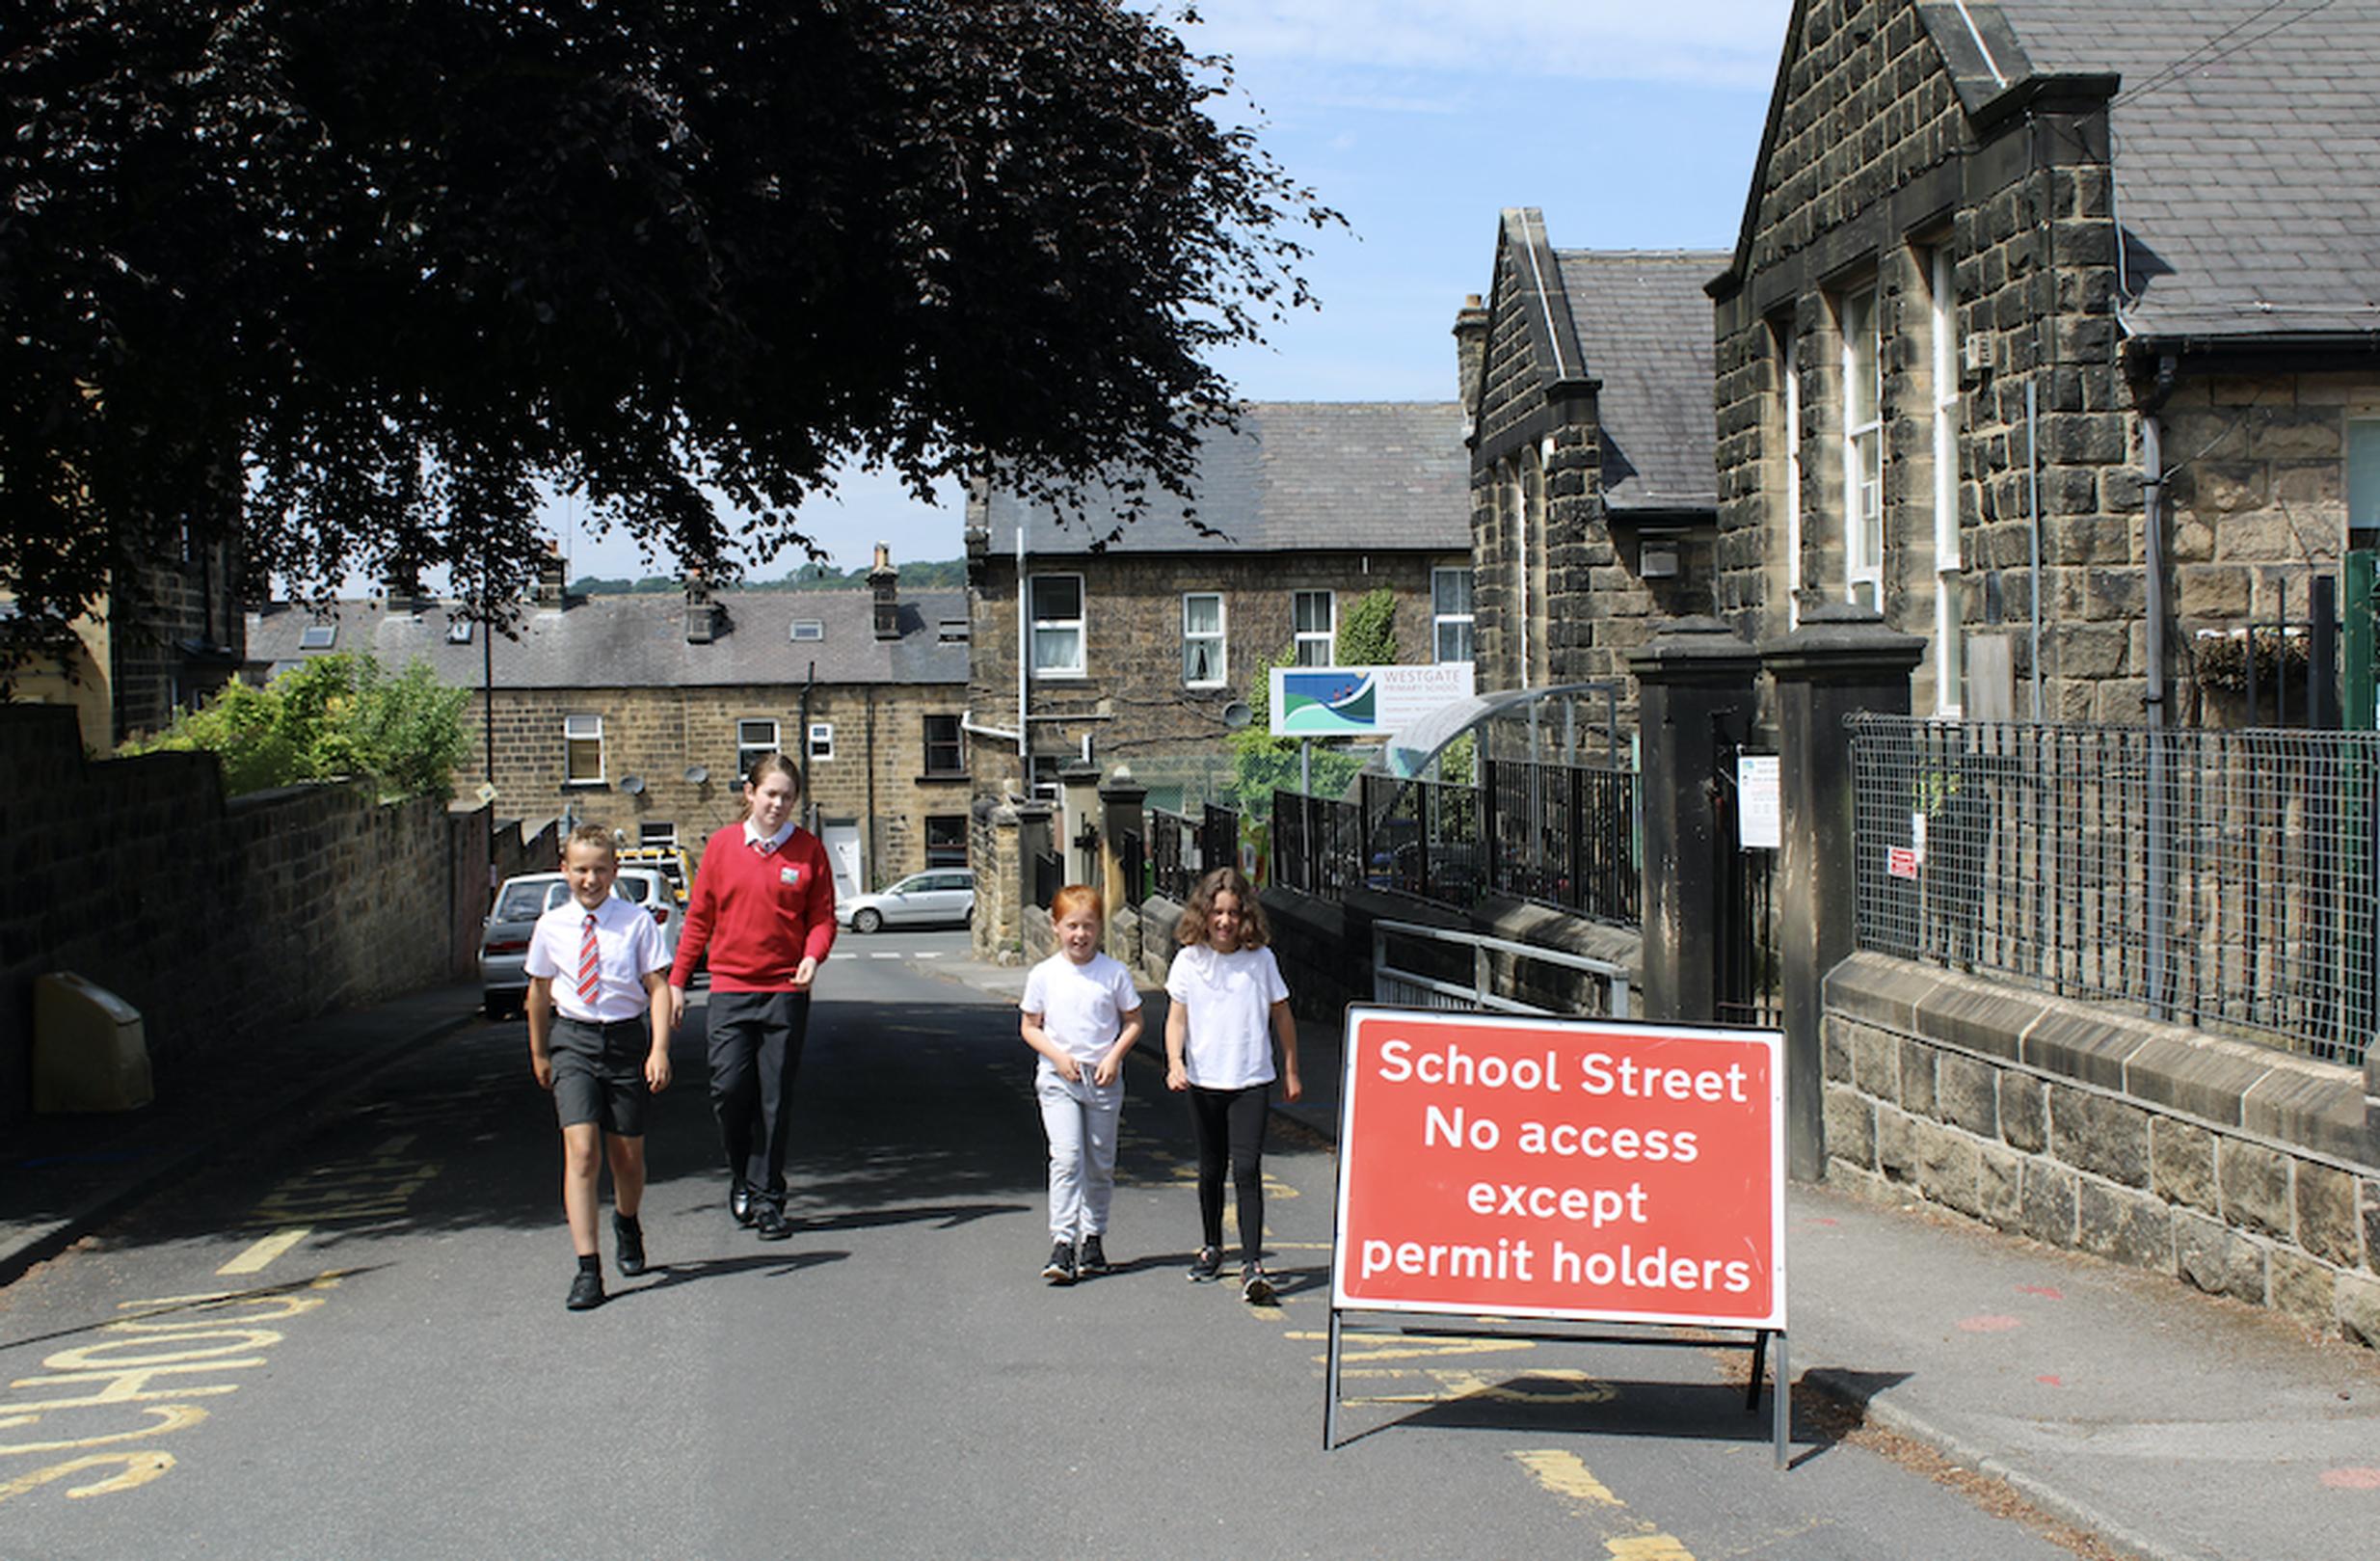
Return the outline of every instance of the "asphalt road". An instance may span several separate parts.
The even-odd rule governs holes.
[[[1331,1160],[1324,1144],[1277,1134],[1268,1163],[1278,1306],[1246,1307],[1231,1287],[1183,1282],[1196,1225],[1186,1120],[1145,1058],[1134,1070],[1110,1248],[1120,1272],[1063,1290],[1046,1286],[1041,1136],[1011,1008],[947,977],[962,933],[848,937],[822,982],[803,1073],[793,1240],[766,1246],[730,1225],[705,1092],[699,1024],[680,1039],[679,1083],[656,1104],[646,1229],[655,1270],[589,1314],[563,1310],[572,1261],[557,1204],[558,1140],[517,1023],[476,1025],[395,1068],[300,1134],[230,1160],[0,1294],[0,1557],[19,1561],[128,1557],[1395,1556],[1609,1556],[1630,1561],[1912,1557],[2016,1561],[2069,1553],[1934,1481],[1805,1421],[1793,1469],[1772,1468],[1766,1413],[1745,1413],[1732,1358],[1707,1351],[1404,1339],[1351,1348],[1340,1449],[1321,1447]]]

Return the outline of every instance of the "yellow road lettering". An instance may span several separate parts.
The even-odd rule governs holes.
[[[1680,1541],[1666,1533],[1651,1533],[1605,1541],[1605,1548],[1612,1561],[1696,1561],[1691,1552]]]
[[[173,1455],[153,1450],[93,1455],[41,1468],[0,1484],[0,1502],[58,1480],[103,1467],[115,1467],[119,1472],[107,1478],[69,1488],[65,1492],[69,1500],[128,1490],[149,1482],[175,1466]]]

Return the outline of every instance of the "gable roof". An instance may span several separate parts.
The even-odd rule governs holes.
[[[1083,518],[1063,523],[1055,509],[996,486],[982,503],[982,522],[993,556],[1013,554],[1019,525],[1024,526],[1027,551],[1035,555],[1087,554],[1101,539],[1120,530],[1101,551],[1112,553],[1468,551],[1470,544],[1469,471],[1459,406],[1452,402],[1257,402],[1244,407],[1237,432],[1211,432],[1202,446],[1192,496],[1196,520],[1223,534],[1202,536],[1186,522],[1181,501],[1157,489],[1140,520],[1122,525],[1123,504],[1113,486],[1086,498]]]
[[[1604,443],[1602,483],[1607,507],[1618,510],[1716,509],[1713,319],[1703,282],[1726,256],[1716,251],[1609,252],[1559,251],[1557,256],[1586,373],[1601,381],[1596,410]]]
[[[2120,79],[2110,109],[2118,219],[2125,231],[2125,322],[2132,335],[2166,337],[2380,333],[2380,117],[2372,95],[2380,80],[2380,0],[2002,0],[1999,6],[2036,72],[2063,75],[2112,72]]]
[[[2380,336],[2380,117],[2370,110],[2370,84],[2380,77],[2380,0],[1917,0],[1916,9],[1972,121],[1988,125],[2058,87],[2108,101],[2117,218],[2122,229],[2120,320],[2130,336],[2279,342]],[[1710,288],[1721,296],[1742,282],[1809,0],[1796,0],[1732,261]]]
[[[798,685],[815,673],[820,686],[966,684],[969,645],[942,640],[940,625],[968,619],[963,592],[923,592],[898,601],[899,639],[874,638],[872,592],[862,590],[777,591],[730,589],[712,593],[721,613],[714,640],[696,645],[685,638],[686,606],[682,593],[620,594],[575,599],[565,610],[520,607],[510,639],[499,633],[493,642],[493,674],[499,689]],[[321,616],[303,605],[280,604],[250,617],[248,658],[277,673],[312,657],[338,652],[369,654],[392,673],[421,659],[447,686],[479,687],[483,675],[482,627],[472,623],[468,642],[449,640],[449,626],[464,617],[455,603],[433,603],[418,612],[390,610],[387,601],[336,602]],[[303,646],[307,627],[325,623],[336,626],[328,646]],[[819,623],[819,638],[795,641],[790,635],[795,620]]]

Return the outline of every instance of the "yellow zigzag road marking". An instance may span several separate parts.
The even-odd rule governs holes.
[[[1559,1449],[1517,1450],[1511,1455],[1545,1490],[1590,1505],[1618,1508],[1625,1505],[1574,1454]]]

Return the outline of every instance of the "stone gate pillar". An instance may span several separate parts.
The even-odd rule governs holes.
[[[1854,950],[1856,939],[1855,796],[1847,715],[1863,712],[1906,715],[1910,709],[1910,676],[1923,656],[1923,640],[1885,628],[1879,613],[1843,604],[1826,604],[1806,609],[1794,632],[1761,646],[1761,656],[1776,686],[1780,760],[1781,847],[1776,902],[1785,1038],[1788,1171],[1796,1179],[1818,1180],[1825,1175],[1823,984],[1827,973]]]
[[[1127,875],[1124,849],[1127,833],[1145,837],[1144,806],[1147,790],[1137,783],[1127,767],[1119,763],[1100,788],[1103,874],[1101,881],[1106,902],[1106,927],[1109,952],[1137,970],[1138,950],[1137,933],[1141,886]],[[1127,937],[1123,929],[1127,924],[1135,930]]]
[[[1759,661],[1753,648],[1715,617],[1677,619],[1629,658],[1640,690],[1643,805],[1643,1012],[1648,1019],[1705,1020],[1716,1018],[1718,940],[1725,924],[1715,852],[1733,844],[1717,840],[1711,795],[1722,748],[1752,728]]]

